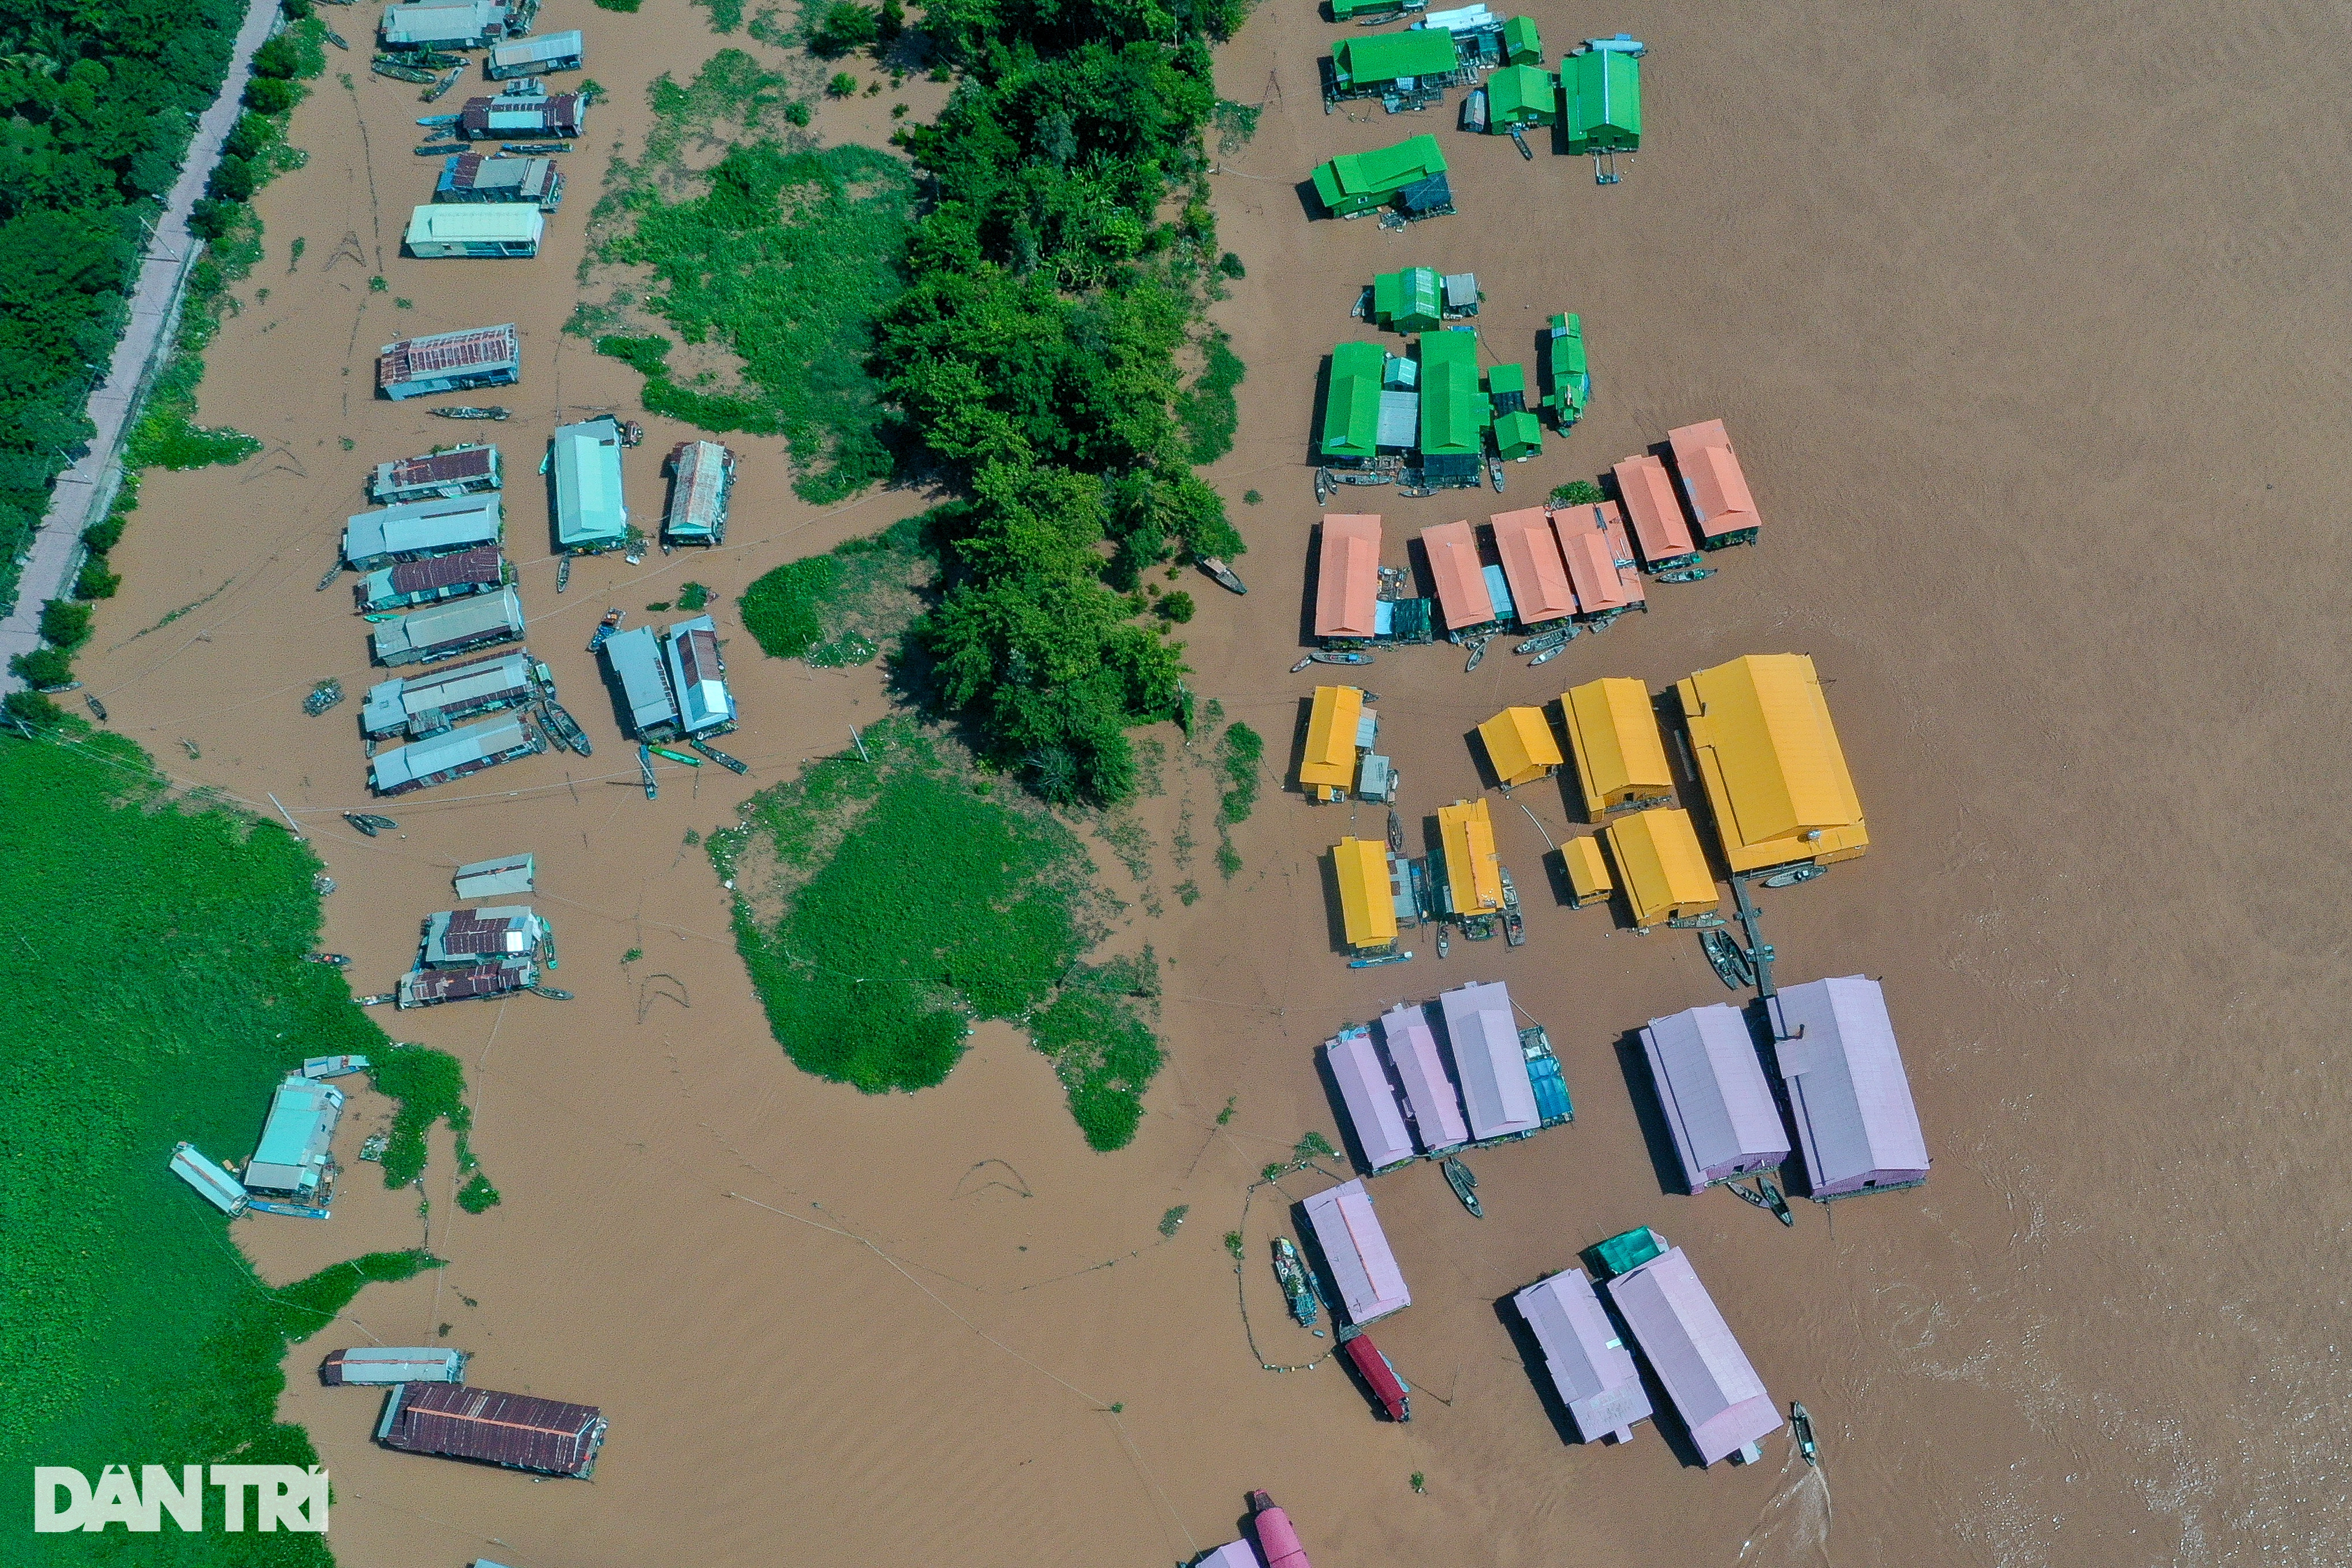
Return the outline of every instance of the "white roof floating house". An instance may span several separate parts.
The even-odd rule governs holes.
[[[326,1386],[371,1385],[414,1383],[462,1384],[468,1352],[447,1347],[370,1347],[349,1348],[330,1353],[320,1368],[320,1381]]]
[[[369,689],[362,711],[362,731],[373,741],[402,734],[419,739],[446,731],[453,722],[529,703],[538,693],[533,663],[527,649],[385,680]]]
[[[455,204],[436,204],[415,206],[404,242],[409,255],[420,258],[530,258],[537,256],[544,230],[545,216],[536,203],[519,201],[477,201]]]
[[[247,1190],[237,1179],[186,1142],[176,1144],[169,1164],[171,1171],[184,1179],[207,1201],[232,1217],[244,1214],[250,1201]]]
[[[1351,1325],[1359,1328],[1411,1305],[1411,1294],[1373,1210],[1371,1199],[1360,1178],[1312,1195],[1303,1205],[1309,1227],[1341,1297],[1341,1304]]]
[[[1549,1376],[1581,1439],[1589,1443],[1608,1437],[1619,1443],[1631,1441],[1633,1425],[1654,1413],[1631,1352],[1625,1346],[1583,1268],[1572,1268],[1551,1276],[1516,1293],[1513,1301],[1542,1349]]]
[[[435,661],[522,637],[526,625],[517,589],[509,585],[494,594],[484,594],[434,605],[377,626],[370,639],[375,660],[391,667]]]
[[[503,714],[472,724],[462,726],[378,753],[369,764],[371,786],[381,795],[391,795],[441,784],[546,749],[546,743],[520,715]]]
[[[495,858],[457,867],[452,882],[457,898],[467,900],[535,891],[535,858],[530,853]]]
[[[1776,1036],[1775,1053],[1798,1133],[1810,1194],[1821,1202],[1869,1191],[1921,1185],[1931,1163],[1881,985],[1860,974],[1785,986],[1767,1004]]]
[[[505,37],[508,21],[507,6],[499,0],[420,0],[416,3],[388,5],[381,16],[379,37],[386,50],[480,48]]]
[[[1507,986],[1501,982],[1475,983],[1441,994],[1439,1000],[1453,1056],[1458,1068],[1470,1131],[1475,1142],[1510,1138],[1534,1132],[1542,1123]]]
[[[377,388],[390,400],[400,400],[474,388],[509,384],[520,380],[520,336],[514,323],[465,330],[395,341],[381,348],[377,366]]]
[[[622,546],[626,541],[628,516],[624,496],[622,462],[623,437],[619,423],[608,415],[555,428],[548,461],[554,474],[556,541],[560,551],[577,553],[596,552]]]
[[[1759,1456],[1758,1442],[1782,1427],[1779,1409],[1683,1251],[1675,1247],[1607,1281],[1605,1289],[1686,1427],[1704,1466],[1730,1456],[1752,1464]]]

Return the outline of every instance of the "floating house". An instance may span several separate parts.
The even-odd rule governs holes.
[[[369,763],[370,786],[380,795],[391,796],[441,784],[546,749],[544,741],[519,716],[503,716],[453,729],[377,754]]]
[[[553,159],[542,156],[499,156],[469,152],[454,154],[446,160],[434,190],[436,204],[520,204],[550,215],[559,208],[564,190],[564,179]]]
[[[1420,333],[1416,338],[1420,387],[1419,460],[1423,485],[1439,488],[1477,488],[1482,482],[1486,430],[1492,422],[1491,401],[1481,392],[1476,334],[1473,331],[1451,329]]]
[[[1474,1142],[1486,1143],[1529,1136],[1543,1124],[1507,985],[1496,982],[1471,984],[1443,994],[1438,998]]]
[[[447,499],[408,502],[348,517],[342,542],[343,562],[354,571],[368,573],[390,565],[497,546],[502,531],[502,503],[499,491]]]
[[[1356,342],[1336,344],[1325,397],[1319,453],[1323,461],[1337,467],[1357,468],[1370,466],[1380,453],[1383,382],[1389,357],[1378,343]],[[1409,446],[1412,437],[1408,431],[1401,446]]]
[[[361,712],[362,732],[372,741],[404,734],[418,739],[444,732],[457,721],[527,705],[540,694],[532,656],[525,649],[382,681],[369,689]]]
[[[1669,430],[1669,438],[1683,489],[1703,547],[1710,550],[1754,542],[1761,527],[1755,502],[1722,420],[1717,419]]]
[[[1718,909],[1720,897],[1687,810],[1663,807],[1635,813],[1609,824],[1602,835],[1618,869],[1634,926],[1647,928],[1664,921],[1694,917]]]
[[[1680,1247],[1675,1247],[1608,1280],[1604,1288],[1689,1433],[1705,1466],[1729,1456],[1752,1464],[1761,1456],[1757,1444],[1782,1427],[1778,1408]]]
[[[377,465],[371,485],[370,497],[383,506],[455,499],[501,489],[502,472],[497,447],[489,445],[464,445],[447,450]]]
[[[520,342],[516,326],[509,324],[398,340],[381,348],[377,366],[377,389],[389,399],[397,400],[513,384],[520,380]]]
[[[1496,548],[1516,613],[1522,626],[1534,626],[1567,620],[1577,613],[1577,602],[1550,518],[1545,508],[1536,507],[1491,515],[1490,520]]]
[[[396,1384],[376,1429],[376,1441],[396,1450],[477,1460],[547,1474],[584,1479],[591,1476],[608,1425],[596,1407],[451,1384]]]
[[[1487,133],[1506,134],[1512,126],[1523,128],[1551,126],[1559,123],[1560,79],[1531,63],[1505,66],[1488,76],[1486,86],[1488,107]]]
[[[715,738],[735,728],[736,710],[727,685],[713,618],[704,615],[656,632],[650,626],[641,626],[608,638],[602,647],[607,668],[620,689],[635,739],[655,742],[683,738]]]
[[[511,959],[459,968],[413,971],[399,977],[395,991],[396,1004],[402,1010],[469,999],[494,999],[529,989],[538,981],[537,963],[527,959]]]
[[[1445,628],[1454,635],[1494,625],[1497,619],[1496,607],[1480,559],[1475,533],[1467,521],[1461,521],[1423,529],[1421,537]]]
[[[1477,731],[1500,784],[1508,789],[1550,775],[1564,759],[1546,717],[1538,707],[1511,707],[1481,724]]]
[[[525,622],[518,591],[510,585],[499,591],[424,609],[378,626],[371,637],[372,650],[376,661],[391,667],[436,661],[523,637]]]
[[[1342,1352],[1364,1381],[1391,1420],[1401,1423],[1412,1420],[1408,1388],[1388,1358],[1379,1350],[1368,1334],[1359,1333],[1342,1342]]]
[[[1564,433],[1584,415],[1591,388],[1587,353],[1579,313],[1568,312],[1552,316],[1548,334],[1548,363],[1551,390],[1544,395],[1543,405],[1552,410],[1557,426]]]
[[[324,1207],[331,1195],[335,1169],[330,1148],[346,1097],[338,1088],[294,1073],[277,1086],[257,1149],[238,1177],[247,1192],[281,1197],[311,1206]]]
[[[445,1347],[357,1347],[332,1352],[320,1366],[320,1382],[325,1386],[379,1385],[410,1383],[461,1384],[468,1352]]]
[[[176,1144],[169,1163],[170,1170],[190,1184],[208,1202],[233,1218],[246,1212],[251,1201],[246,1188],[236,1177],[185,1142]]]
[[[1640,1033],[1665,1122],[1690,1191],[1694,1195],[1712,1184],[1773,1170],[1787,1161],[1791,1149],[1747,1024],[1739,1011],[1726,1004],[1713,1004],[1651,1021]]]
[[[1314,628],[1317,637],[1345,642],[1368,641],[1378,636],[1379,569],[1381,548],[1381,518],[1375,514],[1326,514],[1322,521]]]
[[[1360,1329],[1412,1304],[1409,1290],[1376,1216],[1370,1197],[1360,1178],[1308,1197],[1302,1205],[1350,1324]]]
[[[1393,855],[1385,841],[1344,837],[1332,850],[1346,943],[1360,955],[1392,950],[1399,930],[1395,889],[1398,875]]]
[[[554,510],[558,548],[569,553],[593,553],[622,546],[626,541],[628,523],[622,474],[623,433],[619,422],[608,415],[557,427],[551,439],[549,460],[555,478]]]
[[[1549,1379],[1583,1441],[1630,1442],[1634,1424],[1654,1414],[1633,1356],[1611,1320],[1584,1269],[1579,1268],[1554,1274],[1514,1294],[1514,1304],[1541,1348]]]
[[[1438,328],[1448,317],[1444,278],[1433,268],[1417,267],[1374,276],[1370,314],[1376,325],[1401,332],[1415,333]],[[1450,37],[1439,33],[1448,49],[1452,47]],[[1475,307],[1474,277],[1472,307]]]
[[[1614,502],[1561,507],[1551,513],[1552,525],[1577,597],[1580,617],[1605,625],[1629,610],[1645,606],[1646,593],[1633,560],[1632,546]]]
[[[1366,707],[1363,689],[1350,686],[1319,686],[1314,690],[1298,783],[1310,800],[1324,803],[1342,802],[1359,776],[1359,757],[1372,751],[1377,738],[1377,712]]]
[[[420,258],[527,258],[536,257],[544,229],[544,216],[536,206],[501,203],[497,205],[422,205],[415,207],[404,241],[408,255]]]
[[[1679,681],[1676,689],[1696,763],[1708,797],[1723,852],[1734,875],[1805,861],[1826,865],[1860,857],[1869,847],[1867,828],[1812,659],[1802,654],[1746,655]]]
[[[383,9],[378,33],[383,47],[389,51],[452,50],[485,47],[505,37],[509,22],[507,5],[500,0],[427,0],[424,3],[392,5]]]
[[[1409,1117],[1424,1156],[1438,1157],[1467,1144],[1471,1136],[1458,1093],[1445,1067],[1425,1006],[1399,1005],[1379,1019],[1381,1041],[1402,1092]]]
[[[363,575],[352,587],[357,613],[372,614],[426,605],[495,590],[505,584],[505,565],[497,546],[482,546],[468,551],[391,565]]]
[[[1929,1163],[1917,1114],[1880,984],[1859,974],[1786,986],[1766,1003],[1775,1038],[1775,1052],[1812,1197],[1822,1202],[1867,1191],[1916,1186],[1926,1182]]]
[[[1443,874],[1435,879],[1441,913],[1462,919],[1495,915],[1503,910],[1498,858],[1486,802],[1483,797],[1442,807],[1438,813]]]
[[[1506,66],[1537,66],[1542,64],[1543,47],[1537,24],[1530,17],[1519,16],[1508,18],[1502,28],[1503,61]]]
[[[1359,25],[1370,25],[1392,18],[1397,16],[1420,13],[1426,9],[1426,0],[1329,0],[1335,21],[1357,21]]]
[[[514,905],[434,912],[424,920],[417,967],[430,969],[467,968],[489,961],[538,956],[548,934],[545,923],[530,906]]]
[[[1443,29],[1413,28],[1403,31],[1345,38],[1334,47],[1326,78],[1326,103],[1370,97],[1396,100],[1391,110],[1415,108],[1441,100],[1444,88],[1454,83],[1461,65],[1454,37]]]
[[[313,1079],[323,1080],[337,1077],[347,1076],[368,1070],[370,1065],[368,1057],[353,1054],[339,1054],[331,1056],[305,1058],[299,1070],[301,1076]]]
[[[490,79],[506,79],[581,68],[584,66],[584,36],[581,30],[573,29],[502,42],[491,47],[484,69]]]
[[[1653,573],[1689,566],[1699,560],[1699,552],[1682,510],[1672,479],[1662,461],[1652,456],[1640,453],[1615,465],[1612,471],[1626,519],[1630,521],[1643,560]]]
[[[1561,852],[1570,891],[1570,908],[1580,908],[1607,901],[1614,891],[1614,881],[1596,836],[1571,838],[1562,847]]]
[[[1562,711],[1589,822],[1601,822],[1610,813],[1670,801],[1675,783],[1646,685],[1632,678],[1603,678],[1567,690],[1561,698]]]
[[[1581,156],[1638,152],[1641,141],[1642,124],[1638,56],[1613,50],[1593,50],[1569,56],[1562,65],[1561,88],[1569,153]]]
[[[499,896],[531,893],[535,886],[535,858],[530,853],[500,857],[457,867],[452,882],[457,898],[470,900]]]
[[[672,450],[666,464],[672,477],[672,489],[664,525],[665,539],[671,543],[714,547],[724,542],[737,456],[720,443],[705,440],[679,442]]]
[[[510,139],[529,142],[570,140],[581,135],[586,104],[583,94],[559,94],[508,95],[467,100],[460,112],[457,130],[464,140]]]
[[[1366,1026],[1357,1025],[1345,1029],[1323,1047],[1327,1066],[1339,1090],[1367,1172],[1376,1175],[1414,1162],[1417,1152],[1402,1106]]]
[[[1540,421],[1528,405],[1527,396],[1527,377],[1524,366],[1513,363],[1495,366],[1487,372],[1487,395],[1491,412],[1491,427],[1496,455],[1507,461],[1522,462],[1540,454],[1543,446]]]
[[[1365,153],[1342,155],[1314,169],[1311,180],[1320,200],[1333,217],[1353,218],[1391,204],[1408,218],[1436,216],[1454,210],[1446,162],[1435,137],[1423,133],[1388,147]]]

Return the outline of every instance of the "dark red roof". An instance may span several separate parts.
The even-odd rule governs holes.
[[[585,1476],[591,1472],[607,1425],[597,1407],[452,1384],[405,1384],[394,1395],[399,1402],[382,1440],[394,1449],[470,1458],[561,1475]]]
[[[492,471],[493,449],[486,445],[407,458],[392,465],[391,483],[396,489],[490,478]]]
[[[452,912],[442,937],[443,950],[452,954],[474,952],[503,952],[505,949],[504,935],[513,922],[506,917],[481,920],[476,911],[461,910]]]
[[[520,965],[492,964],[463,969],[420,971],[408,976],[412,1005],[493,996],[520,988],[522,983]]]
[[[514,363],[519,358],[519,336],[513,324],[396,341],[378,359],[378,386],[386,387],[449,373]]]
[[[677,638],[678,658],[686,679],[690,685],[722,679],[724,671],[714,632],[697,627]]]
[[[1386,1409],[1391,1419],[1401,1422],[1409,1419],[1406,1387],[1383,1355],[1368,1337],[1360,1334],[1345,1342],[1343,1348],[1349,1359]]]

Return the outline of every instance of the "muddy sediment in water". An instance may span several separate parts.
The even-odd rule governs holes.
[[[1233,1534],[1250,1487],[1275,1493],[1319,1563],[2252,1561],[2342,1532],[2326,1459],[2345,1434],[2326,1238],[2352,1215],[2335,1168],[2335,1046],[2323,1009],[2346,988],[2329,694],[2340,659],[2343,290],[2332,144],[2308,115],[2334,37],[2315,13],[2168,7],[2119,36],[2102,22],[2008,6],[1890,20],[1877,12],[1666,6],[1637,21],[1537,11],[1554,57],[1581,29],[1644,35],[1649,143],[1606,189],[1538,143],[1467,138],[1451,117],[1324,115],[1315,63],[1339,32],[1301,6],[1267,7],[1219,58],[1227,96],[1265,110],[1214,180],[1223,237],[1250,274],[1215,312],[1246,361],[1241,440],[1213,472],[1252,544],[1234,600],[1202,582],[1187,636],[1197,690],[1261,730],[1286,777],[1310,675],[1292,676],[1316,513],[1306,465],[1321,360],[1375,270],[1431,263],[1479,273],[1490,362],[1537,357],[1553,311],[1579,310],[1597,391],[1586,421],[1509,475],[1509,490],[1344,500],[1387,515],[1389,562],[1420,527],[1528,502],[1690,422],[1720,416],[1740,447],[1766,522],[1761,543],[1537,671],[1497,648],[1474,675],[1444,647],[1373,667],[1412,829],[1480,773],[1467,732],[1499,708],[1629,674],[1653,686],[1748,651],[1809,651],[1828,689],[1875,847],[1829,879],[1760,897],[1784,982],[1862,972],[1884,979],[1937,1166],[1926,1188],[1798,1212],[1794,1230],[1717,1193],[1669,1195],[1635,1110],[1626,1034],[1653,1016],[1727,997],[1694,942],[1547,896],[1546,842],[1582,829],[1554,784],[1495,800],[1503,856],[1529,898],[1529,943],[1351,973],[1332,950],[1327,846],[1377,809],[1313,806],[1271,789],[1216,871],[1207,760],[1170,736],[1162,793],[1138,808],[1160,847],[1115,941],[1160,952],[1168,1062],[1130,1149],[1086,1152],[1045,1062],[989,1026],[948,1084],[869,1099],[796,1072],[770,1037],[732,948],[727,895],[686,838],[887,709],[880,670],[766,660],[740,631],[731,597],[763,569],[920,510],[902,492],[819,511],[794,500],[774,441],[732,440],[745,458],[728,549],[583,563],[556,595],[532,475],[552,425],[610,406],[633,413],[634,373],[559,333],[608,151],[634,155],[648,79],[718,45],[699,16],[578,11],[608,88],[538,262],[413,262],[395,254],[408,206],[430,186],[409,89],[329,79],[296,117],[312,157],[262,197],[270,250],[221,333],[203,416],[254,432],[268,449],[237,469],[150,478],[83,677],[175,776],[298,813],[339,882],[323,942],[384,990],[457,862],[529,848],[576,1001],[524,999],[386,1018],[463,1059],[478,1093],[474,1141],[505,1202],[458,1212],[446,1137],[415,1194],[355,1166],[333,1222],[255,1221],[238,1235],[273,1279],[354,1251],[428,1240],[450,1266],[372,1289],[290,1363],[284,1414],[310,1428],[337,1480],[334,1546],[347,1566],[499,1562],[1136,1563],[1179,1561]],[[1376,1332],[1416,1394],[1408,1427],[1375,1421],[1328,1344],[1285,1324],[1265,1249],[1310,1176],[1243,1194],[1307,1129],[1335,1130],[1311,1053],[1339,1024],[1477,978],[1507,980],[1559,1048],[1578,1118],[1474,1157],[1487,1217],[1469,1219],[1433,1167],[1374,1184],[1416,1305]],[[485,430],[501,444],[531,644],[598,746],[593,759],[548,754],[386,807],[401,834],[362,839],[332,814],[366,806],[355,698],[371,677],[340,584],[314,593],[372,464]],[[1548,1416],[1498,1302],[1608,1234],[1649,1222],[1688,1250],[1772,1393],[1814,1412],[1826,1463],[1698,1472],[1651,1427],[1624,1450],[1569,1446]],[[308,1370],[339,1335],[476,1352],[472,1380],[602,1405],[612,1436],[593,1485],[400,1457],[373,1447],[369,1394],[317,1388]],[[583,643],[605,606],[721,593],[750,779],[668,768],[647,803]],[[524,329],[518,412],[498,427],[452,426],[373,398],[377,344],[413,332],[512,320]],[[1309,222],[1299,188],[1312,164],[1423,129],[1453,162],[1459,216],[1389,236],[1370,223]],[[634,515],[658,514],[666,424],[629,456]],[[879,140],[892,96],[820,110],[816,130]],[[355,700],[319,720],[297,704],[338,674]]]

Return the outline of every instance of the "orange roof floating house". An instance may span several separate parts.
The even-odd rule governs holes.
[[[1332,849],[1346,942],[1358,952],[1381,949],[1393,943],[1399,931],[1392,886],[1391,854],[1385,841],[1343,837]]]
[[[1379,515],[1326,514],[1323,520],[1314,628],[1318,637],[1355,640],[1370,639],[1376,635],[1379,566],[1381,549],[1381,519]]]
[[[1438,816],[1444,877],[1437,882],[1444,912],[1461,918],[1497,914],[1503,908],[1499,859],[1486,801],[1483,797],[1439,808]]]
[[[1662,808],[1640,812],[1615,821],[1603,830],[1636,926],[1648,927],[1668,919],[1685,918],[1716,910],[1721,900],[1688,812],[1676,808]]]
[[[1589,820],[1597,822],[1612,812],[1672,797],[1675,784],[1646,687],[1632,678],[1603,678],[1572,689],[1561,696],[1563,717]]]
[[[1576,613],[1575,598],[1566,567],[1546,510],[1539,507],[1496,514],[1490,518],[1501,563],[1518,621],[1529,626],[1567,618]]]
[[[1542,710],[1534,707],[1512,707],[1479,725],[1478,731],[1499,783],[1507,789],[1539,779],[1552,773],[1564,759]]]
[[[1584,617],[1614,616],[1633,607],[1645,607],[1645,591],[1635,567],[1619,563],[1632,561],[1625,528],[1615,503],[1605,502],[1570,506],[1552,511],[1551,521],[1577,600],[1579,614]]]
[[[1492,622],[1497,617],[1487,588],[1475,533],[1467,520],[1425,528],[1421,535],[1447,630],[1454,630]]]
[[[1639,453],[1615,465],[1612,470],[1626,517],[1630,520],[1643,561],[1653,573],[1695,563],[1700,556],[1685,520],[1672,479],[1662,461],[1652,456]]]
[[[1614,890],[1614,884],[1597,837],[1587,836],[1570,839],[1562,847],[1561,852],[1570,890],[1570,907],[1580,908],[1606,900]]]
[[[1800,862],[1832,863],[1862,856],[1870,846],[1867,828],[1813,662],[1808,655],[1748,655],[1693,675],[1676,685],[1695,763],[1708,797],[1727,862],[1735,874]]]
[[[1709,550],[1755,542],[1761,523],[1753,497],[1723,422],[1718,419],[1672,429],[1668,434],[1684,492],[1696,522],[1700,542]]]
[[[1370,748],[1378,717],[1364,706],[1366,694],[1359,687],[1320,686],[1314,690],[1307,739],[1298,775],[1300,784],[1310,799],[1326,803],[1343,801],[1357,777],[1360,751]]]

